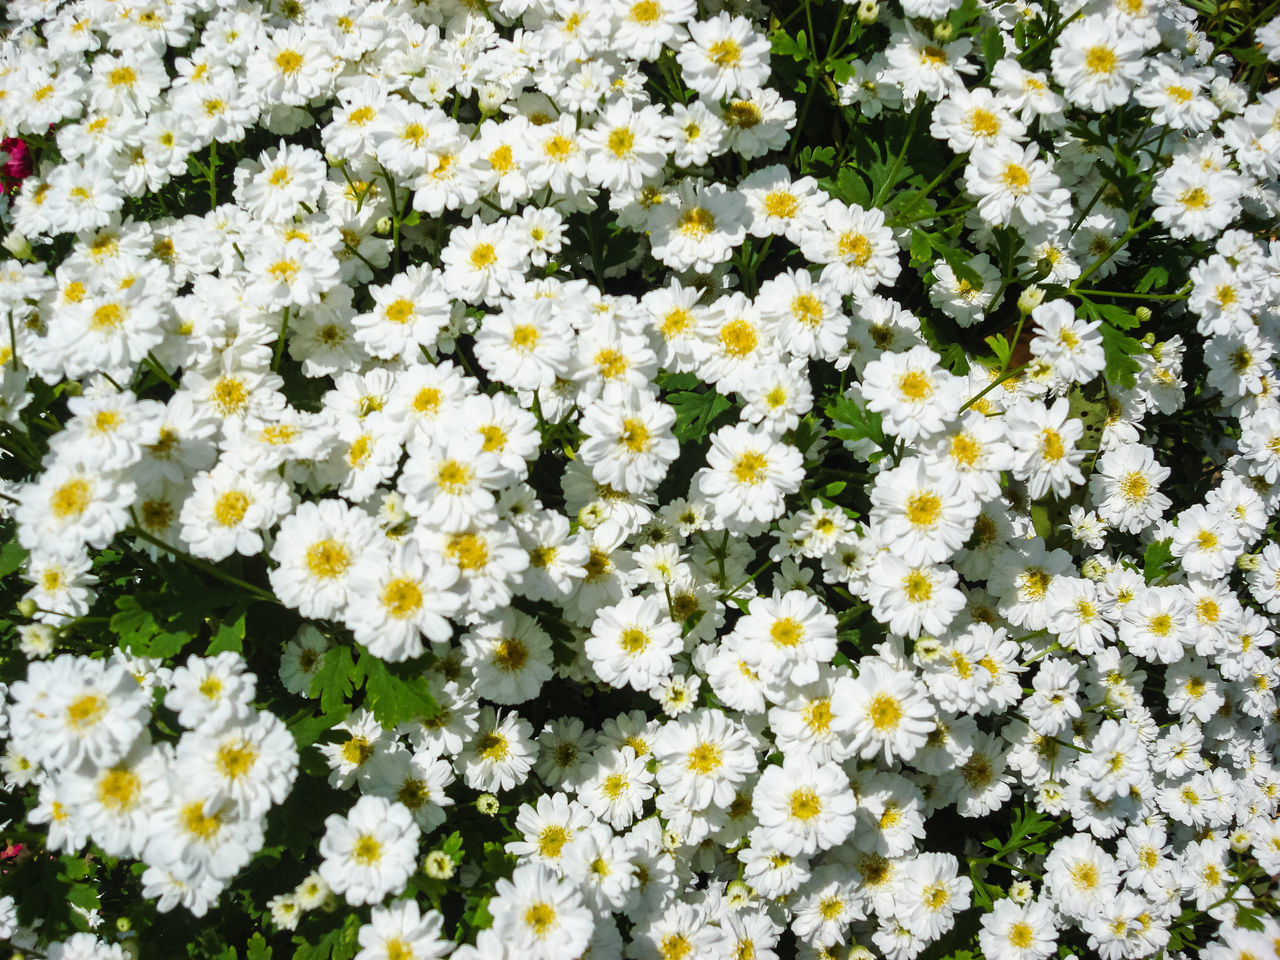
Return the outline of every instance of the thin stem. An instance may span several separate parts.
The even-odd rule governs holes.
[[[1023,364],[1001,375],[978,393],[965,402],[958,410],[956,414],[962,413],[967,409],[980,400],[998,386],[1010,379],[1013,379],[1029,366],[1029,364]]]
[[[1132,228],[1108,248],[1106,252],[1077,278],[1070,288],[1070,292],[1075,293],[1079,287],[1080,283],[1091,275],[1102,266],[1124,246],[1133,237],[1154,224],[1155,219],[1150,219],[1137,226]]]
[[[912,202],[911,207],[903,214],[910,214],[921,200],[927,200],[929,195],[945,178],[966,162],[966,158],[959,156],[953,158],[935,178],[922,189]],[[935,212],[919,218],[914,217],[905,221],[896,220],[895,225],[901,226],[923,220],[936,218],[939,214],[935,209]]]
[[[143,360],[155,374],[164,382],[174,390],[179,389],[178,385],[162,366],[151,351],[148,351]]]
[[[884,199],[888,192],[896,182],[896,177],[914,134],[923,106],[924,101],[922,97],[917,103],[910,116],[902,147],[897,155],[886,179],[873,202],[873,206],[881,207]]]
[[[216,169],[217,162],[216,149],[216,139],[210,141],[209,166],[209,196],[211,209],[216,208],[217,204]]]
[[[278,371],[284,350],[290,319],[290,306],[286,306],[283,312],[283,316],[274,354],[272,366],[273,373]]]
[[[1152,294],[1090,289],[1076,289],[1076,293],[1085,295],[1145,300],[1172,301],[1185,299],[1191,291],[1187,288],[1177,293],[1169,294]]]
[[[261,600],[277,604],[281,603],[273,594],[243,580],[225,573],[213,564],[195,557],[188,553],[161,540],[137,525],[126,528],[125,535],[134,536],[211,575],[229,584],[249,592]]]

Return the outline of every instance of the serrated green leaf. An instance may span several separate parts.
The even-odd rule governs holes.
[[[676,439],[682,442],[698,440],[705,436],[712,420],[717,416],[732,406],[731,401],[716,391],[708,388],[700,392],[684,391],[671,394],[665,399],[676,410],[677,418],[672,430]]]
[[[110,617],[108,627],[118,637],[120,645],[131,651],[137,646],[145,644],[158,630],[151,613],[143,608],[135,595],[125,595],[116,599],[115,604],[118,612]]]
[[[260,933],[256,933],[249,939],[246,950],[246,956],[247,960],[271,960],[272,954],[272,948],[266,944],[265,938]]]
[[[439,707],[431,692],[429,683],[424,676],[402,677],[393,673],[384,662],[370,654],[362,653],[358,664],[365,677],[365,688],[366,704],[380,724],[387,729],[392,729],[406,721],[434,717],[439,711]]]
[[[1144,580],[1149,584],[1156,580],[1167,576],[1174,564],[1174,560],[1171,550],[1171,537],[1148,544],[1144,552],[1143,565]]]
[[[1154,289],[1162,289],[1167,285],[1169,278],[1168,270],[1160,266],[1150,266],[1135,286],[1135,292],[1145,293]]]
[[[312,679],[309,689],[310,696],[320,698],[321,708],[324,714],[336,712],[342,708],[354,691],[355,664],[349,647],[339,644],[326,651],[321,665]]]
[[[998,333],[994,335],[986,337],[985,341],[992,350],[994,355],[1001,366],[1008,366],[1012,353],[1012,347],[1003,335]]]
[[[829,435],[837,439],[852,442],[869,439],[884,451],[889,445],[883,431],[881,415],[873,411],[867,410],[849,397],[841,396],[827,406],[826,412],[833,422],[841,425],[830,431]]]
[[[837,176],[835,193],[838,198],[848,203],[866,207],[871,206],[871,193],[863,177],[852,166],[844,166]]]
[[[219,625],[206,651],[206,656],[212,656],[224,651],[232,651],[243,654],[243,642],[246,634],[245,611],[242,607],[228,612],[227,616]]]
[[[1143,350],[1141,342],[1125,334],[1104,321],[1098,329],[1102,338],[1106,363],[1104,374],[1110,383],[1126,388],[1133,386],[1137,374],[1141,368],[1136,358]]]
[[[1118,330],[1127,330],[1138,326],[1139,322],[1135,315],[1129,310],[1114,304],[1094,303],[1092,305],[1096,313]]]
[[[941,364],[957,376],[963,376],[969,374],[971,367],[968,357],[960,343],[950,343],[941,354]]]

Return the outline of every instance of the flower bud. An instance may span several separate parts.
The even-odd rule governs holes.
[[[954,25],[948,20],[943,20],[934,24],[932,33],[934,41],[938,43],[945,43],[951,40],[954,33]]]
[[[1147,306],[1139,306],[1135,311],[1135,316],[1139,323],[1144,323],[1149,321],[1152,316],[1152,311]]]
[[[116,928],[118,932],[124,933],[129,931],[132,926],[131,921],[127,916],[122,916],[116,919]]]
[[[33,617],[37,610],[37,605],[35,601],[29,598],[23,598],[17,602],[17,610],[23,617],[28,618]]]
[[[393,224],[391,218],[385,216],[378,219],[375,224],[375,231],[380,234],[385,234],[391,232]]]
[[[430,878],[442,880],[447,880],[453,877],[456,871],[456,863],[449,854],[442,850],[433,850],[424,858],[423,867],[424,873]]]
[[[1038,286],[1033,284],[1024,289],[1018,298],[1017,306],[1021,314],[1027,315],[1044,302],[1045,296],[1044,290]]]
[[[742,880],[733,880],[727,886],[725,892],[725,899],[726,905],[735,910],[747,905],[754,896],[752,888]]]
[[[585,505],[579,510],[577,519],[581,527],[588,530],[594,529],[604,522],[607,516],[605,505],[600,501],[594,501]]]
[[[499,807],[499,802],[497,797],[490,793],[483,793],[475,801],[476,809],[481,813],[487,816],[494,816],[498,813]]]
[[[879,5],[877,0],[861,0],[858,5],[857,16],[859,23],[865,26],[873,24],[877,21],[879,13]]]
[[[15,230],[5,235],[0,244],[15,257],[20,260],[34,260],[31,244],[23,234]]]

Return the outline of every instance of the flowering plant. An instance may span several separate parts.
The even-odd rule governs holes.
[[[0,553],[3,776],[0,936],[16,950],[60,960],[176,955],[233,960],[836,958],[1258,957],[1276,955],[1280,793],[1275,617],[1280,611],[1280,378],[1279,3],[1056,0],[703,0],[141,0],[11,0],[0,60],[0,306]]]

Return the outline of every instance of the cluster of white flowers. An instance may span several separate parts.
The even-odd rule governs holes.
[[[318,746],[349,809],[327,819],[312,877],[267,905],[281,929],[331,895],[372,908],[357,960],[771,957],[793,937],[806,957],[836,958],[858,941],[892,960],[911,960],[977,910],[982,952],[993,960],[1044,960],[1068,937],[1108,960],[1158,953],[1188,906],[1222,925],[1203,957],[1268,955],[1280,930],[1237,927],[1239,870],[1280,875],[1279,660],[1271,654],[1280,599],[1280,545],[1268,539],[1280,497],[1280,247],[1232,224],[1280,214],[1280,91],[1251,97],[1177,0],[1067,1],[1046,73],[1022,66],[1014,26],[1042,12],[1036,3],[980,3],[977,22],[1001,41],[984,75],[971,39],[922,28],[961,6],[950,0],[901,0],[903,19],[880,12],[886,43],[833,91],[865,117],[921,116],[966,192],[966,262],[926,257],[915,314],[901,300],[912,233],[875,205],[839,199],[785,161],[798,106],[771,82],[769,24],[749,2],[699,18],[694,0],[240,3],[10,2],[7,16],[27,23],[0,47],[0,134],[50,140],[8,211],[18,258],[0,262],[0,418],[29,479],[9,486],[34,620],[27,677],[8,690],[6,783],[36,788],[28,820],[48,826],[48,848],[142,859],[144,894],[201,916],[264,843],[265,814],[290,794],[299,752],[283,720],[254,706],[257,677],[230,651],[172,667],[126,655],[40,657],[98,598],[93,555],[121,536],[152,555],[265,558],[271,592],[308,624],[284,647],[280,681],[303,698],[331,646],[351,641],[392,665],[422,659],[440,713],[390,730],[358,707]],[[476,942],[454,948],[439,913],[402,898],[426,837],[474,792],[496,792],[516,807],[515,874],[499,882]],[[1195,333],[1141,344],[1131,385],[1100,379],[1116,350],[1114,317],[1077,309],[1076,282],[1113,276],[1141,232],[1166,236],[1190,290],[1150,300]],[[982,324],[1020,290],[1030,356],[1023,372],[943,358],[926,309],[958,328]],[[987,858],[955,841],[956,824],[1017,810],[1058,819],[1041,852]],[[1204,464],[1174,463],[1142,439],[1154,421],[1187,414],[1189,382],[1196,414],[1239,430],[1213,439]],[[1124,148],[1151,163],[1149,195],[1122,197],[1098,167],[1120,107]],[[677,430],[682,409],[708,399],[691,382],[725,398],[706,440]],[[614,706],[583,718],[538,701],[559,683]],[[141,215],[177,177],[209,212]],[[40,417],[48,453],[28,440],[31,403],[62,384],[66,418]],[[1171,471],[1191,471],[1203,495],[1172,510]],[[1069,522],[1054,531],[1036,520],[1035,502],[1070,500]],[[153,740],[154,699],[176,714],[181,736]],[[114,957],[120,949],[67,940],[51,956]],[[1140,550],[1163,540],[1172,560],[1146,578]],[[1088,386],[1102,422],[1089,440],[1077,404]],[[839,445],[851,408],[880,424]],[[1280,48],[1280,19],[1257,32],[1268,55]],[[665,277],[624,295],[605,291],[634,276]]]
[[[6,772],[10,785],[38,782],[38,800],[27,816],[32,823],[48,824],[47,849],[75,853],[91,842],[106,855],[144,860],[143,889],[164,911],[181,904],[200,917],[263,844],[266,813],[288,795],[296,774],[298,755],[293,737],[274,713],[252,709],[256,680],[238,654],[227,652],[208,659],[191,656],[185,666],[172,669],[130,658],[118,651],[110,660],[64,655],[32,662],[26,679],[13,684],[8,719],[11,757],[19,756],[31,765]],[[175,712],[184,731],[176,743],[154,742],[148,729],[153,691],[165,688],[164,705]]]

